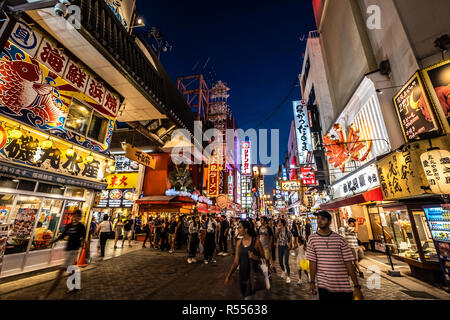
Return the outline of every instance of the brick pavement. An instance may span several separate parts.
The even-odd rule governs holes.
[[[220,300],[224,299],[235,300],[241,300],[238,282],[238,272],[234,275],[230,285],[225,286],[223,282],[225,275],[232,263],[233,257],[216,257],[218,263],[205,265],[201,263],[187,265],[185,252],[178,252],[172,255],[166,252],[148,248],[130,252],[121,256],[104,261],[95,262],[90,269],[82,272],[81,291],[71,295],[65,294],[65,280],[61,281],[60,285],[50,298],[57,300]],[[272,281],[272,288],[270,292],[263,291],[258,293],[256,298],[274,300],[317,300],[310,292],[306,283],[299,287],[297,281],[295,258],[291,256],[291,270],[292,284],[286,284],[279,275],[274,275]],[[367,300],[415,300],[403,292],[404,288],[381,277],[381,290],[368,290],[365,281],[361,281],[363,285],[363,292]],[[35,300],[49,288],[49,281],[21,289],[16,287],[16,291],[0,295],[1,300]]]

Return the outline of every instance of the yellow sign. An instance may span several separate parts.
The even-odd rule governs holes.
[[[423,168],[421,160],[421,155],[427,152],[430,147],[430,142],[427,140],[408,144],[377,162],[377,169],[384,200],[395,200],[413,197],[425,194],[433,194]],[[431,146],[439,148],[444,150],[448,150],[450,145],[450,140],[448,134],[447,136],[431,139]]]
[[[156,159],[150,155],[137,148],[136,148],[129,144],[127,144],[126,149],[126,154],[125,156],[129,159],[137,162],[141,164],[154,170],[156,167]]]
[[[63,174],[69,176],[93,180],[98,182],[102,181],[105,175],[107,165],[113,165],[113,160],[103,156],[72,145],[61,139],[50,136],[41,132],[19,124],[6,118],[0,117],[0,159],[11,162],[59,174]]]
[[[301,189],[301,182],[296,180],[291,180],[293,181],[282,181],[281,185],[282,191],[287,192],[291,192],[300,191]]]
[[[107,190],[113,189],[133,189],[137,188],[138,177],[138,173],[127,173],[123,174],[111,174],[106,176],[106,178],[108,185]]]

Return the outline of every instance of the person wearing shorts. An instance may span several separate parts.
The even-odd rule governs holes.
[[[124,247],[124,243],[128,238],[129,246],[130,247],[132,247],[131,243],[133,235],[134,220],[130,218],[126,220],[123,229],[124,227],[124,236],[122,242],[122,248]]]
[[[259,239],[262,245],[267,265],[270,271],[270,268],[271,253],[273,234],[272,230],[268,224],[268,220],[267,217],[262,217],[261,224],[261,225],[258,229],[258,231]]]

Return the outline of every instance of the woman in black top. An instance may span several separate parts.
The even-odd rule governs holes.
[[[295,250],[298,248],[299,244],[299,240],[300,232],[298,222],[294,220],[292,224],[291,232],[294,240],[294,245],[293,249]]]
[[[259,264],[251,262],[260,261],[264,256],[264,250],[262,245],[257,237],[256,232],[249,221],[240,220],[238,228],[238,234],[244,238],[238,240],[236,245],[237,251],[234,262],[225,279],[225,284],[228,284],[230,278],[239,265],[239,279],[241,292],[245,300],[251,300],[255,292],[251,286],[250,279],[250,268],[256,268]]]

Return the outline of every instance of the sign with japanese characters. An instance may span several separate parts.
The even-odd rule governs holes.
[[[115,163],[115,172],[119,173],[128,172],[134,172],[139,171],[139,163],[135,162],[124,156],[120,155],[114,157]]]
[[[231,202],[232,201],[234,200],[234,180],[233,171],[230,171],[228,177],[228,196]]]
[[[130,144],[127,144],[125,151],[126,153],[126,157],[130,159],[131,160],[150,168],[154,170],[156,167],[156,159],[152,156],[144,152],[140,149],[134,147]]]
[[[405,139],[408,142],[414,140],[421,139],[433,135],[435,136],[439,134],[440,130],[439,124],[434,113],[434,110],[430,102],[426,91],[418,72],[408,82],[394,98],[394,103],[401,125]]]
[[[450,152],[447,150],[433,150],[425,153],[421,155],[421,161],[432,192],[438,194],[450,194]]]
[[[220,166],[217,164],[210,164],[208,167],[208,178],[207,191],[208,197],[218,197],[219,195],[219,188],[220,170]]]
[[[281,184],[281,190],[287,192],[291,192],[300,191],[301,189],[301,181],[293,180],[291,181],[282,181]]]
[[[20,164],[27,167],[36,168],[50,173],[54,173],[101,182],[105,174],[108,158],[71,145],[61,139],[50,137],[36,130],[26,127],[2,117],[0,117],[0,160]]]
[[[301,168],[301,175],[302,185],[307,186],[314,186],[318,183],[317,182],[315,175],[314,169],[309,167],[303,167],[305,168]]]
[[[425,82],[438,112],[443,123],[443,125],[447,127],[447,132],[450,132],[450,60],[446,60],[438,64],[425,69],[422,72]]]
[[[334,184],[330,187],[333,195],[333,199],[345,198],[349,196],[360,194],[371,190],[380,186],[378,177],[377,172],[376,164],[372,164],[356,171],[355,172],[345,177],[345,178]]]
[[[108,189],[132,189],[137,188],[138,178],[138,173],[127,173],[123,174],[110,174],[105,177],[108,184],[107,190]]]
[[[306,105],[302,105],[302,101],[294,101],[293,104],[295,125],[296,131],[299,161],[300,165],[308,163],[308,154],[312,152],[312,145],[311,132],[309,124],[309,119],[307,107]]]
[[[59,137],[73,144],[101,153],[106,153],[109,148],[114,128],[114,122],[121,104],[121,97],[89,69],[76,57],[55,40],[46,34],[35,24],[32,28],[22,21],[18,21],[3,50],[0,54],[0,114],[7,114],[9,118]],[[65,127],[71,105],[74,99],[104,115],[108,122],[104,142],[99,142]]]
[[[248,176],[252,175],[251,160],[251,143],[249,142],[243,142],[242,145],[242,168],[241,172],[243,176]]]

